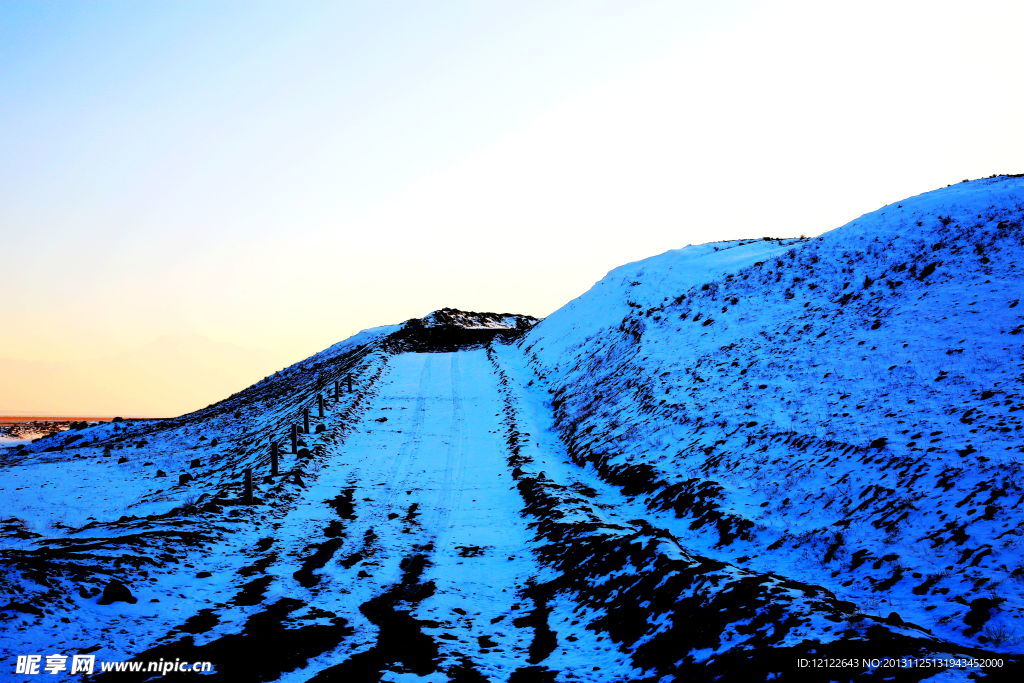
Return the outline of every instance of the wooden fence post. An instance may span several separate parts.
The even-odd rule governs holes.
[[[298,450],[297,442],[298,442],[298,426],[293,424],[291,427],[291,438],[292,454],[297,454]]]
[[[271,475],[274,476],[278,475],[279,471],[279,448],[276,441],[271,441]]]
[[[320,419],[324,418],[325,414],[325,405],[324,398],[322,394],[317,394],[318,415]]]
[[[303,430],[305,434],[310,434],[309,415],[309,408],[303,408],[303,422],[304,428]]]
[[[253,503],[253,494],[252,475],[251,468],[246,468],[244,475],[244,481],[243,504],[249,505]]]

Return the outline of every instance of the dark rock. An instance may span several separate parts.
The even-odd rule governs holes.
[[[42,617],[44,614],[41,609],[28,603],[12,601],[0,608],[3,610],[9,610]]]
[[[521,335],[536,323],[537,319],[530,316],[503,313],[471,312],[445,308],[434,312],[421,319],[412,319],[405,322],[401,329],[389,335],[387,345],[395,351],[426,351],[439,352],[482,347],[495,339],[510,340]]]
[[[994,610],[997,610],[1000,604],[1005,601],[1005,598],[1000,598],[980,597],[971,601],[970,605],[970,609],[964,617],[963,621],[969,628],[964,631],[970,636],[978,632],[990,619]]]
[[[97,604],[104,605],[110,604],[116,602],[126,602],[132,604],[136,604],[137,600],[125,584],[118,580],[114,579],[109,582],[105,587],[101,596]]]

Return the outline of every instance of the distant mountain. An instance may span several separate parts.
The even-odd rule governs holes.
[[[72,654],[87,648],[102,661],[213,661],[213,681],[473,680],[513,681],[1016,680],[1024,660],[1024,504],[1024,305],[1024,178],[1002,176],[951,186],[882,208],[817,238],[744,240],[686,247],[621,267],[547,318],[443,309],[401,324],[366,330],[213,405],[175,419],[96,424],[0,452],[0,613],[3,649],[11,653]],[[118,681],[149,680],[144,674],[121,673]]]

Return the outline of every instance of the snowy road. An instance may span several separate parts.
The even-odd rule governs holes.
[[[567,668],[560,680],[593,680],[593,665],[580,668],[598,657],[612,668],[629,670],[624,657],[603,637],[576,634],[561,642],[549,625],[561,622],[574,633],[573,605],[537,605],[530,588],[546,576],[537,560],[523,500],[511,473],[503,400],[494,368],[483,349],[447,353],[403,353],[392,356],[361,417],[341,439],[329,429],[308,439],[325,447],[322,464],[293,506],[274,526],[243,575],[254,577],[247,597],[220,606],[217,626],[195,637],[195,644],[215,650],[228,633],[246,633],[246,625],[283,600],[302,605],[292,616],[327,623],[345,622],[344,634],[334,646],[313,654],[303,666],[279,676],[278,681],[378,680],[411,673],[429,680],[445,680],[462,675],[507,681],[512,674],[550,681],[555,672],[537,664],[561,661]]]
[[[479,351],[441,354],[401,354],[393,357],[386,378],[358,427],[328,460],[329,464],[305,498],[310,507],[347,489],[353,491],[351,519],[344,524],[344,542],[335,555],[346,560],[323,568],[324,579],[314,589],[318,600],[331,604],[332,611],[345,614],[357,627],[357,634],[345,642],[345,649],[354,652],[378,637],[365,617],[350,611],[401,579],[400,561],[420,554],[426,562],[419,584],[434,583],[434,590],[415,605],[412,615],[436,641],[443,666],[450,665],[459,655],[493,650],[488,666],[508,672],[525,662],[531,632],[512,626],[522,586],[536,572],[528,552],[529,533],[519,511],[523,506],[508,470],[498,422],[501,405],[485,354]],[[289,519],[279,537],[286,539],[310,538],[312,532],[292,533]],[[293,551],[297,558],[309,552],[301,546]]]

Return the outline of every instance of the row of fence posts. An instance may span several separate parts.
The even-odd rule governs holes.
[[[253,492],[252,467],[244,469],[243,488],[243,504],[253,504],[254,500]],[[271,476],[277,476],[279,472],[280,447],[277,441],[271,440],[270,446],[271,452]],[[291,452],[294,456],[298,454],[298,440],[299,428],[298,424],[292,424],[290,428]],[[310,434],[310,411],[309,407],[303,407],[303,433]],[[318,415],[321,420],[325,417],[325,401],[323,393],[317,393],[317,400]],[[340,401],[341,391],[341,383],[338,379],[334,381],[334,402]],[[348,393],[353,392],[353,382],[351,374],[346,376]],[[320,386],[319,379],[316,385]]]

